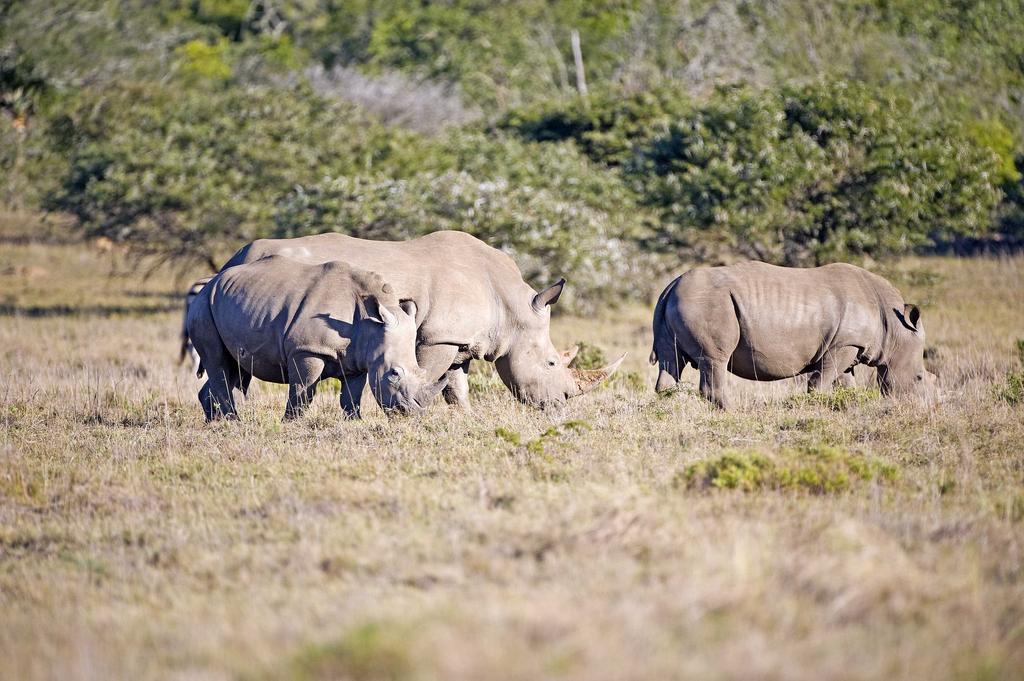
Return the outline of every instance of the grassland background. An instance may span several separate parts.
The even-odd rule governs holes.
[[[336,395],[323,391],[307,419],[282,425],[283,390],[259,384],[241,410],[242,423],[203,424],[189,370],[176,364],[180,285],[201,272],[126,270],[121,253],[69,238],[59,225],[42,230],[31,216],[5,215],[0,248],[0,678],[359,679],[750,679],[1016,679],[1024,669],[1024,425],[1021,408],[994,397],[1017,362],[1013,343],[1024,335],[1024,258],[907,258],[883,270],[924,310],[931,366],[948,398],[935,408],[871,398],[865,391],[843,401],[802,399],[798,382],[763,385],[734,380],[740,407],[730,414],[712,410],[694,394],[692,370],[680,394],[655,395],[646,305],[552,321],[556,345],[586,340],[608,353],[630,352],[621,377],[556,414],[519,406],[486,370],[474,374],[471,414],[435,404],[424,418],[389,420],[374,406],[359,423],[341,421]],[[692,466],[720,462],[727,451],[739,461],[806,462],[840,474],[869,461],[873,474],[853,475],[833,490],[740,477],[749,490],[701,485]]]

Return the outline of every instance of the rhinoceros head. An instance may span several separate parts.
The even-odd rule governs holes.
[[[430,380],[419,366],[416,355],[417,328],[415,303],[409,299],[391,307],[382,301],[377,301],[378,316],[367,315],[364,320],[370,324],[367,363],[367,371],[370,388],[379,405],[388,413],[408,414],[422,412],[429,402],[440,393],[447,384],[447,379],[444,375],[437,381]]]
[[[903,310],[892,309],[895,321],[892,327],[887,355],[878,367],[878,381],[881,392],[886,395],[914,395],[928,402],[935,402],[938,396],[937,377],[925,369],[923,356],[925,344],[925,334],[918,307],[914,305],[906,304]]]
[[[563,405],[568,399],[582,394],[597,386],[602,380],[612,375],[625,356],[605,368],[594,370],[583,370],[568,368],[577,351],[559,352],[550,340],[550,306],[556,302],[566,282],[562,280],[531,297],[528,313],[519,316],[512,343],[507,352],[495,360],[495,366],[502,381],[521,402],[542,408]]]

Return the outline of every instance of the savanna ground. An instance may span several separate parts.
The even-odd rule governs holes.
[[[540,413],[518,405],[483,366],[473,377],[474,412],[465,414],[436,403],[424,418],[389,420],[374,406],[359,423],[341,421],[336,392],[322,390],[308,419],[282,425],[283,388],[257,384],[237,423],[202,424],[195,377],[176,362],[180,288],[193,276],[159,268],[148,279],[119,265],[124,256],[60,238],[41,244],[31,217],[5,216],[0,258],[0,677],[12,679],[188,678],[403,679],[1024,678],[1024,407],[1006,399],[1007,372],[1020,371],[1015,343],[1024,336],[1024,257],[907,259],[883,270],[924,312],[931,366],[948,398],[938,407],[891,403],[864,389],[811,399],[793,382],[760,386],[735,379],[739,405],[733,414],[714,411],[695,395],[692,369],[682,390],[666,397],[653,393],[648,306],[552,322],[557,346],[585,339],[609,356],[628,350],[624,375],[558,413]]]

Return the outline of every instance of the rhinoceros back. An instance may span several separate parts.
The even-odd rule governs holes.
[[[471,344],[476,340],[501,335],[497,325],[513,322],[517,316],[532,314],[529,305],[534,292],[523,280],[519,269],[509,256],[467,233],[455,231],[440,231],[406,241],[377,241],[330,233],[287,239],[265,239],[255,241],[239,250],[224,267],[255,261],[272,254],[283,255],[310,263],[339,260],[355,267],[380,273],[396,290],[400,298],[414,299],[418,308],[417,318],[424,343],[451,342]]]
[[[859,268],[840,264],[814,268],[785,268],[758,262],[693,270],[680,278],[677,291],[678,306],[673,321],[695,339],[697,346],[688,350],[701,355],[711,349],[733,347],[729,368],[741,377],[759,380],[774,380],[799,374],[818,361],[831,349],[844,346],[873,347],[878,345],[881,332],[878,296],[889,284]]]
[[[348,341],[343,338],[350,331],[355,311],[352,269],[342,263],[311,265],[280,256],[273,256],[224,269],[218,277],[211,293],[211,307],[218,331],[227,349],[244,368],[261,380],[283,382],[287,380],[287,362],[290,353],[300,346],[321,351],[344,348]]]

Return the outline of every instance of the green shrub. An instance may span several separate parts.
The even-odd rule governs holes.
[[[286,91],[261,88],[208,91],[133,84],[82,94],[52,125],[54,147],[65,150],[69,166],[46,202],[47,208],[74,214],[88,235],[102,235],[128,244],[142,252],[168,256],[204,257],[213,266],[220,266],[214,254],[226,255],[244,241],[271,233],[276,199],[292,187],[329,175],[371,171],[379,167],[401,167],[401,157],[414,143],[408,134],[385,129],[364,117],[353,107],[322,99],[301,88]]]
[[[768,458],[758,453],[726,452],[713,458],[688,465],[684,471],[681,480],[688,488],[711,488],[739,489],[745,491],[752,491],[769,485],[773,470],[773,464]]]
[[[907,102],[882,89],[842,82],[824,82],[763,92],[742,86],[720,89],[704,102],[695,102],[678,88],[664,87],[626,96],[603,93],[587,103],[549,104],[513,111],[496,126],[537,142],[572,142],[593,161],[622,171],[623,183],[636,192],[636,200],[660,217],[653,234],[640,235],[645,248],[712,261],[740,255],[793,266],[897,254],[955,235],[978,235],[989,231],[1005,177],[1009,139],[998,124],[967,130],[918,119]]]
[[[213,43],[196,39],[187,42],[177,48],[179,73],[189,80],[225,81],[231,77],[232,73],[231,67],[227,60],[228,48],[228,42],[222,39]]]
[[[591,370],[600,368],[608,364],[608,359],[603,349],[599,346],[582,341],[578,341],[576,344],[579,348],[577,354],[570,364],[569,367],[585,370]]]
[[[616,167],[631,160],[636,146],[668,131],[671,123],[690,114],[694,104],[680,87],[663,86],[627,95],[607,88],[586,101],[575,100],[566,104],[546,103],[511,111],[497,123],[497,127],[517,134],[525,139],[540,142],[558,142],[572,140],[584,154],[596,162]]]
[[[451,171],[439,174],[425,173],[407,179],[350,177],[343,176],[297,187],[279,203],[275,214],[276,236],[293,236],[333,229],[368,238],[404,239],[443,229],[461,229],[510,254],[519,266],[526,280],[536,287],[546,286],[563,276],[570,281],[559,307],[580,310],[605,300],[646,293],[646,289],[636,286],[628,275],[636,265],[632,243],[623,237],[622,217],[589,207],[583,202],[568,200],[553,191],[512,184],[505,179],[481,180],[463,172]]]
[[[791,265],[897,254],[931,243],[934,237],[987,232],[999,195],[994,154],[955,129],[916,123],[908,105],[884,92],[839,82],[762,93],[743,88],[723,90],[691,114],[672,123],[666,134],[651,141],[631,173],[644,185],[646,199],[661,211],[663,246],[701,250],[710,257],[730,253]]]
[[[753,491],[761,489],[792,489],[818,494],[826,494],[842,492],[859,483],[873,480],[890,483],[898,479],[898,469],[894,466],[866,456],[835,447],[821,445],[795,449],[783,449],[773,455],[757,452],[727,451],[717,456],[690,464],[676,477],[675,484],[691,489],[738,489],[744,491]]]

